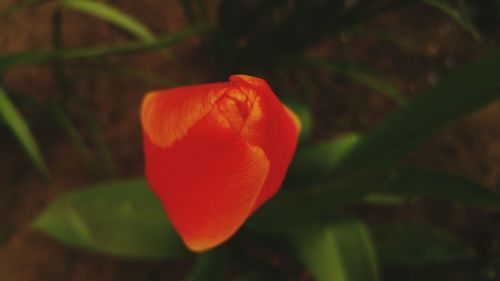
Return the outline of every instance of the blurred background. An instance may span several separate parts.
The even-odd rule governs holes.
[[[228,266],[228,277],[192,277],[196,257],[152,259],[124,257],[68,246],[32,227],[33,221],[60,195],[108,180],[143,177],[142,140],[138,114],[140,102],[146,92],[180,85],[224,81],[232,74],[242,73],[265,78],[279,97],[301,113],[305,129],[301,147],[307,147],[356,132],[370,132],[394,112],[408,106],[411,119],[407,127],[420,126],[420,116],[439,116],[439,126],[431,127],[426,141],[399,159],[398,164],[444,172],[462,177],[485,188],[480,195],[466,189],[454,197],[421,198],[420,194],[395,204],[375,200],[378,204],[349,207],[345,213],[371,225],[392,224],[394,232],[372,231],[377,258],[377,279],[346,278],[337,280],[498,280],[500,236],[499,196],[495,191],[500,189],[500,104],[497,100],[500,86],[500,1],[496,0],[190,0],[59,0],[0,0],[0,244],[0,280],[184,280],[189,275],[194,280],[325,280],[318,271],[287,245],[281,245],[279,237],[245,230],[231,240],[235,250]],[[426,100],[413,107],[412,100],[432,92],[446,91],[446,97]],[[432,194],[440,186],[421,184]],[[284,188],[295,189],[292,174]],[[399,128],[385,128],[396,136]],[[481,61],[467,70],[468,62]],[[486,89],[494,94],[480,95]]]

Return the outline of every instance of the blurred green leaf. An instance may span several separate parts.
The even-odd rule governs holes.
[[[79,112],[84,120],[94,142],[102,158],[102,164],[107,172],[108,176],[112,177],[116,176],[118,171],[118,167],[114,159],[108,144],[105,138],[103,130],[97,118],[82,99],[81,97],[75,95],[75,99],[78,105]]]
[[[449,200],[456,203],[472,204],[481,206],[494,207],[500,207],[500,193],[487,188],[476,182],[460,176],[442,172],[411,168],[401,168],[396,171],[386,187],[383,188],[383,192],[403,196],[415,196],[432,198],[436,199]]]
[[[97,162],[95,159],[93,154],[84,141],[80,133],[75,126],[62,107],[57,103],[53,97],[48,97],[48,110],[52,115],[55,120],[62,129],[82,157],[90,171],[95,175],[99,174]],[[62,104],[67,105],[70,94],[69,82],[66,75],[64,66],[58,58],[52,64],[52,75],[55,82],[57,94],[62,97]],[[52,36],[52,46],[54,50],[58,50],[62,48],[63,41],[62,28],[63,23],[62,10],[56,9],[53,13],[51,22],[52,28],[51,32]]]
[[[260,208],[249,220],[246,225],[255,230],[265,232],[280,232],[287,231],[291,228],[307,223],[312,222],[335,219],[339,217],[341,209],[354,203],[359,201],[367,194],[383,187],[391,177],[392,173],[390,170],[381,168],[374,168],[354,175],[344,177],[326,184],[308,185],[304,187],[281,191]]]
[[[0,70],[29,65],[33,65],[45,63],[56,59],[67,60],[86,59],[103,57],[104,56],[124,54],[153,50],[169,46],[180,42],[189,37],[204,31],[205,29],[197,27],[189,27],[181,31],[168,35],[164,37],[160,37],[153,41],[149,42],[136,42],[119,44],[114,46],[107,47],[81,48],[59,50],[26,52],[0,56]]]
[[[319,225],[313,225],[303,226],[298,228],[290,234],[292,244],[299,257],[307,267],[316,280],[321,281],[368,281],[379,280],[378,266],[374,247],[371,236],[367,228],[360,222],[353,220],[347,220],[325,226]]]
[[[422,265],[426,264],[451,262],[471,257],[470,251],[467,245],[462,242],[448,233],[427,226],[412,224],[390,224],[388,225],[376,226],[371,229],[377,250],[381,263],[389,265],[400,266]]]
[[[408,53],[413,56],[417,57],[423,61],[432,65],[432,60],[437,54],[430,53],[424,50],[418,43],[419,42],[414,42],[405,37],[398,36],[394,30],[390,30],[382,28],[366,27],[363,26],[349,31],[347,34],[350,36],[362,38],[370,38],[390,44]]]
[[[400,159],[430,136],[435,131],[453,120],[482,107],[500,97],[500,52],[496,51],[495,53],[485,56],[466,65],[421,94],[414,98],[393,114],[364,138],[344,157],[339,165],[344,169],[357,169],[373,165],[386,165]]]
[[[300,143],[306,142],[310,138],[312,130],[312,116],[311,111],[309,107],[303,103],[294,100],[288,99],[284,99],[283,102],[290,109],[298,116],[301,122],[301,129],[299,139]]]
[[[167,257],[172,258],[186,255],[187,251],[166,216],[159,201],[149,189],[144,179],[135,179],[102,183],[80,190],[64,194],[51,203],[49,207],[35,220],[34,226],[60,241],[67,244],[87,249],[114,255],[137,258],[160,258]]]
[[[466,6],[464,1],[460,1],[462,8],[455,7],[450,3],[446,0],[421,0],[425,3],[439,10],[448,16],[465,30],[471,34],[476,40],[481,40],[481,35],[472,22],[471,18],[468,15],[468,10]]]
[[[388,1],[364,1],[354,2],[356,3],[353,8],[349,9],[338,21],[336,29],[340,31],[357,26],[366,22],[372,19],[394,11],[417,3],[422,0],[390,0]]]
[[[351,80],[353,83],[365,86],[375,91],[386,95],[401,104],[403,104],[406,100],[397,87],[393,85],[390,81],[380,73],[367,67],[352,62],[332,61],[326,59],[306,58],[307,64],[319,67],[330,72],[335,73]]]
[[[90,0],[64,0],[59,3],[62,8],[74,10],[100,18],[113,24],[129,32],[138,38],[148,42],[155,41],[155,35],[143,24],[120,10],[103,2],[99,2]]]
[[[177,83],[166,79],[163,75],[139,69],[140,68],[123,65],[121,64],[116,66],[96,63],[97,64],[88,71],[82,72],[75,76],[76,79],[93,77],[105,74],[111,76],[120,76],[135,79],[139,81],[143,81],[151,83],[159,87],[163,87],[167,88],[176,86],[180,85]]]
[[[229,260],[230,256],[229,249],[225,246],[219,246],[219,247],[204,253],[199,254],[193,269],[191,271],[186,278],[185,281],[207,281],[224,280],[228,280]]]
[[[405,200],[404,196],[397,195],[393,194],[376,193],[372,193],[367,195],[363,198],[362,204],[377,205],[399,205],[403,204],[406,200]]]
[[[86,163],[89,169],[93,171],[97,175],[97,162],[91,150],[85,142],[82,136],[69,117],[60,106],[55,103],[50,103],[50,111],[56,121],[62,129]]]
[[[305,185],[309,185],[320,182],[326,178],[328,178],[341,160],[345,156],[357,145],[361,138],[358,134],[352,133],[353,134],[348,134],[315,144],[314,145],[306,146],[298,151],[292,162],[287,174],[286,183],[292,186]]]
[[[4,121],[6,125],[10,128],[36,167],[43,175],[47,176],[48,174],[47,168],[45,162],[37,144],[29,128],[27,123],[18,111],[15,106],[10,100],[6,92],[0,87],[0,116]]]

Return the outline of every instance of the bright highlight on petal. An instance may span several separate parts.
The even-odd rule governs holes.
[[[229,239],[255,210],[277,192],[283,180],[294,153],[297,142],[299,128],[296,116],[280,103],[264,80],[246,75],[232,75],[229,82],[176,88],[152,93],[145,97],[141,110],[141,118],[144,134],[146,173],[149,184],[160,199],[169,218],[187,246],[194,251],[203,251],[212,248]]]
[[[168,90],[149,93],[143,101],[141,111],[141,119],[144,130],[155,144],[164,147],[169,147],[186,135],[188,130],[198,121],[211,111],[216,100],[226,92],[221,83],[219,85],[213,84],[198,86],[181,87]]]

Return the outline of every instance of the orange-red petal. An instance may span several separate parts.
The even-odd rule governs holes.
[[[227,240],[259,206],[272,196],[279,189],[294,152],[297,141],[299,126],[294,114],[280,103],[264,80],[246,75],[235,75],[230,77],[230,83],[219,83],[177,88],[148,95],[145,99],[141,111],[141,120],[143,125],[146,161],[146,172],[149,183],[161,200],[169,218],[187,246],[194,251],[202,251],[213,247]]]
[[[144,98],[141,108],[141,120],[144,131],[155,145],[163,147],[170,147],[177,141],[185,137],[189,129],[211,111],[216,100],[224,94],[228,83],[214,83],[195,86],[188,86],[150,93]]]
[[[229,78],[233,84],[243,88],[248,88],[257,91],[262,100],[262,117],[257,128],[253,129],[259,133],[249,135],[245,138],[255,141],[265,152],[271,163],[269,175],[252,210],[252,212],[259,208],[262,204],[274,195],[279,189],[284,179],[286,172],[294,154],[297,144],[300,127],[300,119],[289,109],[281,103],[264,80],[246,75],[234,75]]]
[[[269,171],[269,161],[261,148],[250,144],[243,138],[216,135],[212,137],[206,133],[210,131],[217,133],[220,128],[215,115],[219,114],[214,112],[196,124],[187,136],[171,148],[162,148],[155,145],[145,138],[147,176],[151,185],[156,193],[161,199],[169,218],[187,246],[194,251],[202,251],[220,244],[234,234],[247,218],[266,179]]]

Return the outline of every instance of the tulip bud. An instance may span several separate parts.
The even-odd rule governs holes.
[[[194,251],[203,251],[214,247],[230,238],[254,211],[277,192],[283,180],[296,148],[300,124],[297,117],[279,101],[265,81],[261,79],[244,75],[232,75],[227,82],[181,87],[150,93],[144,98],[141,109],[141,118],[144,140],[146,176],[149,184],[161,201],[168,217],[188,248]]]

